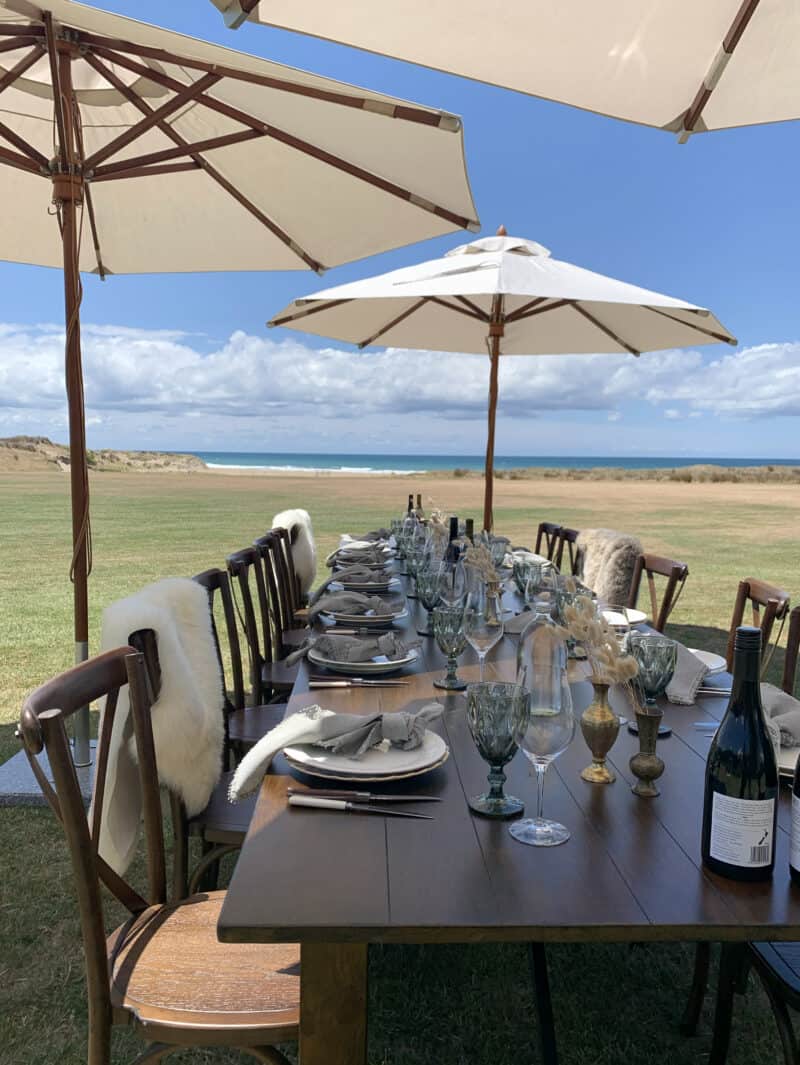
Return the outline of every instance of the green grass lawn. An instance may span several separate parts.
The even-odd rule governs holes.
[[[796,533],[800,504],[793,486],[502,481],[497,486],[496,528],[529,545],[540,518],[578,527],[608,525],[638,534],[647,548],[687,562],[692,573],[675,615],[674,635],[690,634],[694,644],[722,651],[738,579],[751,574],[784,586],[800,599]],[[102,606],[162,576],[188,575],[216,564],[266,530],[275,511],[299,504],[311,511],[322,558],[344,529],[354,532],[383,523],[400,510],[412,482],[397,478],[281,478],[107,474],[93,477],[94,571],[90,582],[91,643],[96,649]],[[52,815],[46,810],[0,808],[0,1063],[77,1065],[85,1059],[84,984],[79,934],[66,849]],[[522,947],[492,945],[461,947],[382,947],[372,951],[370,1065],[508,1065],[538,1060],[532,991]],[[691,973],[691,948],[678,944],[653,946],[562,946],[550,950],[555,1011],[563,1065],[613,1065],[643,1062],[696,1065],[707,1046],[709,1008],[702,1037],[682,1040],[676,1028]],[[60,474],[0,475],[0,652],[4,669],[0,697],[0,760],[17,751],[13,727],[25,692],[72,662],[71,592],[66,575],[69,559],[68,480]],[[778,1060],[778,1046],[765,998],[752,982],[747,999],[737,1002],[730,1065],[770,1065]],[[439,479],[432,483],[414,480],[413,487],[463,515],[480,514],[480,482]],[[132,1061],[139,1043],[124,1032],[116,1036],[115,1060]],[[192,1051],[170,1058],[176,1062],[238,1060],[235,1056]],[[109,925],[119,914],[109,907]]]

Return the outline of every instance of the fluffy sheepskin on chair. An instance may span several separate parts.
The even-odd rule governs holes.
[[[145,628],[156,632],[161,679],[160,693],[152,706],[151,717],[159,781],[182,798],[189,816],[199,813],[206,805],[221,775],[224,740],[223,681],[216,654],[207,591],[189,578],[159,580],[135,594],[113,603],[103,612],[101,624],[101,649],[108,650],[128,644],[131,634]],[[99,846],[100,855],[121,875],[126,871],[136,849],[141,811],[141,801],[136,754],[127,688],[120,690],[112,731]]]
[[[290,536],[293,563],[303,599],[307,596],[316,577],[317,565],[316,548],[310,516],[307,511],[300,509],[293,509],[276,514],[272,520],[272,528],[286,528]]]
[[[582,581],[594,590],[600,599],[610,604],[617,605],[626,605],[638,556],[643,552],[641,542],[635,537],[609,529],[587,529],[579,534],[577,545],[582,561]]]

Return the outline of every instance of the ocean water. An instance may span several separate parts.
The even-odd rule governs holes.
[[[484,467],[484,456],[445,455],[345,454],[240,452],[192,452],[213,468],[259,469],[281,471],[296,471],[406,474],[460,468],[481,471]],[[800,465],[800,460],[698,457],[608,456],[495,456],[495,469],[510,469],[526,467],[567,468],[586,469],[596,467],[610,467],[630,469],[657,469],[709,464],[731,467],[771,465],[780,466]]]

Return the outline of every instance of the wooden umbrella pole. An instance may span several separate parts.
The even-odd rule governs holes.
[[[483,527],[486,531],[491,532],[493,525],[493,480],[496,413],[498,396],[498,376],[501,339],[504,333],[503,310],[503,296],[494,296],[492,314],[489,330],[490,376],[485,476],[484,520]]]
[[[57,54],[57,79],[54,85],[59,131],[59,159],[53,171],[53,200],[59,207],[63,255],[66,333],[65,354],[65,372],[68,403],[73,554],[71,572],[73,582],[75,658],[78,663],[88,658],[88,596],[89,540],[88,516],[89,504],[81,350],[80,319],[79,224],[78,210],[83,200],[83,178],[77,163],[75,148],[75,119],[72,103],[72,45],[59,41],[54,43]],[[89,706],[75,714],[73,757],[76,765],[88,765],[91,761],[89,734]]]

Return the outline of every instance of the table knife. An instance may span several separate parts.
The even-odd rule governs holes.
[[[287,795],[306,795],[311,797],[337,799],[360,803],[385,802],[441,802],[441,798],[437,796],[421,796],[410,794],[375,794],[365,791],[338,789],[298,789],[288,786]]]
[[[322,688],[374,687],[388,687],[407,686],[408,681],[397,679],[377,679],[349,678],[344,680],[321,678],[310,678],[309,683],[309,689]]]
[[[289,796],[288,804],[292,806],[307,807],[345,812],[380,814],[386,816],[403,817],[417,819],[434,819],[429,815],[379,807],[366,804],[360,804],[348,801],[296,794]]]

